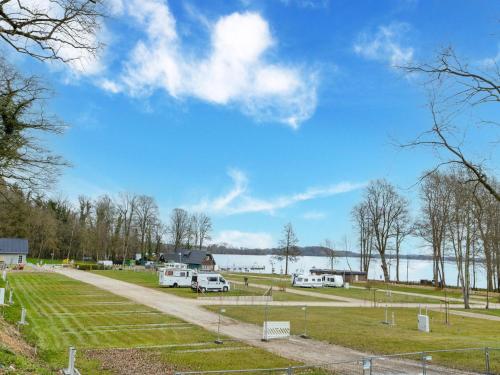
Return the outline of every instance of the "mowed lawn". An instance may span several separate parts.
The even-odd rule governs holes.
[[[500,349],[500,322],[452,316],[450,326],[445,325],[443,313],[429,311],[431,328],[431,333],[420,333],[417,328],[417,309],[389,309],[389,318],[394,311],[396,326],[389,326],[382,323],[385,318],[385,308],[340,308],[308,307],[307,312],[307,332],[312,338],[375,354],[386,354],[459,348],[490,347]],[[484,371],[484,353],[476,352],[472,354],[458,353],[433,354],[433,362],[456,368]],[[271,307],[269,311],[269,320],[290,321],[293,334],[301,334],[304,330],[304,311],[297,307]],[[239,320],[262,325],[264,314],[264,307],[225,306],[226,315]],[[500,373],[500,351],[492,352],[491,361],[495,373]],[[219,307],[210,307],[213,311]]]
[[[166,293],[170,293],[185,298],[195,298],[203,296],[211,297],[222,296],[262,296],[266,290],[259,288],[245,287],[244,285],[232,284],[230,292],[208,292],[203,295],[194,291],[189,288],[180,288],[160,287],[158,283],[158,277],[156,272],[148,271],[116,270],[94,270],[89,272],[95,273],[101,275],[123,281],[132,283],[146,287],[156,289]],[[275,287],[272,293],[274,301],[324,301],[327,299],[297,295],[280,291]]]
[[[376,302],[380,304],[393,302],[396,303],[411,303],[432,304],[441,303],[438,299],[427,298],[424,296],[416,296],[391,293],[389,296],[386,288],[382,289],[374,288],[351,288],[347,289],[343,288],[306,288],[292,287],[290,278],[276,278],[272,275],[268,277],[264,276],[252,276],[244,274],[239,275],[233,274],[226,274],[227,280],[242,282],[246,276],[249,283],[276,287],[283,287],[294,290],[302,290],[314,292],[322,294],[366,300],[373,301],[375,296]]]
[[[54,373],[66,365],[68,346],[77,347],[77,367],[85,374],[107,373],[100,370],[98,361],[85,359],[86,349],[137,348],[155,352],[161,360],[171,365],[176,369],[207,370],[215,369],[287,366],[291,361],[241,343],[228,341],[224,346],[225,352],[205,350],[221,348],[214,343],[217,335],[199,327],[89,285],[54,273],[38,273],[21,272],[8,274],[9,285],[14,289],[15,302],[14,306],[5,308],[5,318],[12,323],[19,321],[21,306],[26,307],[28,325],[20,328],[24,335],[32,344],[36,345],[41,359],[47,362]],[[191,352],[194,349],[202,353]]]

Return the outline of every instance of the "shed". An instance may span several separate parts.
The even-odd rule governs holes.
[[[15,264],[25,264],[27,255],[29,251],[27,239],[13,238],[0,238],[0,264],[12,265]]]
[[[318,275],[325,274],[338,275],[343,276],[344,281],[349,283],[361,281],[367,281],[368,277],[367,276],[367,272],[362,271],[344,270],[336,270],[326,269],[312,268],[309,273]]]
[[[179,249],[171,253],[163,254],[163,259],[167,262],[177,262],[187,264],[189,269],[195,269],[209,271],[214,271],[216,263],[211,253],[201,250]]]

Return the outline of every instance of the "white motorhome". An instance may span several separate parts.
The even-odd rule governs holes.
[[[195,270],[188,269],[186,264],[180,263],[168,263],[163,267],[158,270],[159,276],[159,285],[169,287],[191,287],[191,280]]]
[[[229,292],[230,288],[229,282],[224,279],[223,276],[217,273],[199,273],[192,276],[191,287],[193,290],[203,292],[216,291]]]
[[[344,283],[343,277],[340,275],[323,274],[321,276],[324,288],[325,287],[343,287]]]
[[[292,280],[292,286],[308,288],[319,288],[323,287],[323,281],[321,276],[317,275],[310,275],[299,274],[297,275],[293,275]]]

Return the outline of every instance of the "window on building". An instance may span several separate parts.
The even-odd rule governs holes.
[[[21,255],[19,255],[18,260],[18,264],[24,263],[23,262],[23,256]]]

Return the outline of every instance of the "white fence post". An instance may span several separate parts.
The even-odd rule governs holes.
[[[4,270],[2,272],[2,280],[5,281],[6,281],[7,277],[7,272],[8,271]]]
[[[66,375],[80,375],[79,371],[75,368],[76,350],[74,347],[69,347],[69,351],[68,368],[64,369],[63,370],[63,374]]]
[[[0,288],[0,305],[4,305],[5,301],[5,288]]]
[[[21,319],[19,323],[21,325],[25,325],[27,324],[26,319],[26,309],[23,307],[21,311]]]
[[[10,289],[9,298],[9,304],[12,305],[13,305],[13,293],[14,293],[13,289]]]

